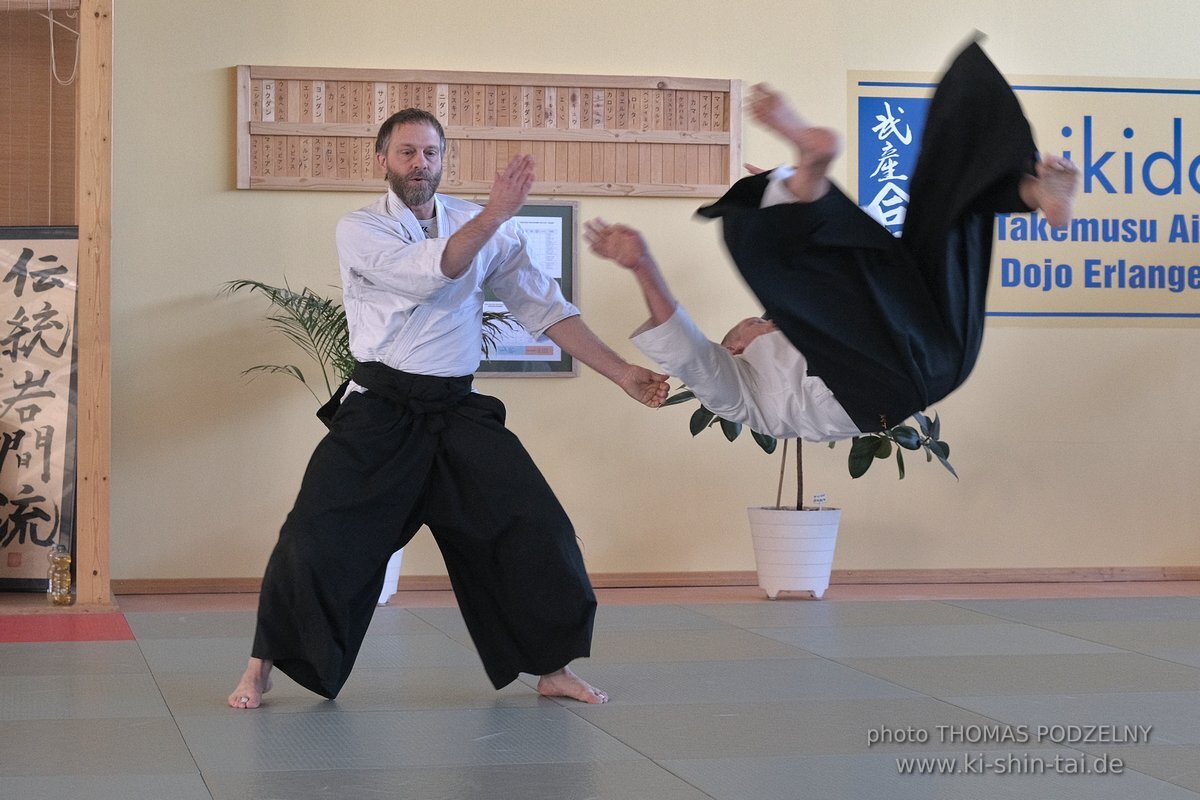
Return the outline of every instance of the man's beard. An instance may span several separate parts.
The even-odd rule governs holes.
[[[387,179],[391,188],[407,207],[412,208],[419,207],[430,201],[433,197],[440,182],[442,174],[440,169],[435,173],[424,170],[415,170],[403,176],[388,172]],[[425,179],[421,181],[413,181],[412,177],[418,175]]]

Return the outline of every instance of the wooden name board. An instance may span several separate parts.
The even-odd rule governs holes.
[[[385,179],[374,158],[374,140],[381,123],[395,111],[414,106],[435,114],[448,137],[441,191],[454,194],[486,194],[495,175],[517,153],[531,153],[538,164],[534,195],[720,196],[741,167],[740,121],[741,83],[737,80],[327,68],[238,66],[237,186],[245,189],[378,191]]]

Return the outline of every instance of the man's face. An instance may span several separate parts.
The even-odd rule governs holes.
[[[737,324],[727,333],[722,341],[722,346],[734,355],[741,354],[752,341],[759,336],[777,330],[775,323],[759,317],[745,319]]]
[[[422,122],[415,122],[396,126],[389,139],[386,153],[377,155],[377,160],[385,170],[388,183],[392,189],[409,208],[415,210],[429,206],[442,177],[442,143],[434,128]]]

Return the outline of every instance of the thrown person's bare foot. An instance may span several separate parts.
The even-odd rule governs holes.
[[[573,673],[567,666],[563,669],[541,676],[537,685],[537,692],[543,696],[552,697],[564,697],[590,704],[602,704],[608,702],[609,698],[607,693],[593,687]]]
[[[783,95],[763,83],[752,86],[748,104],[753,118],[795,146],[797,155],[796,172],[786,180],[787,189],[802,202],[811,202],[823,196],[830,187],[826,176],[829,164],[839,153],[839,136],[831,129],[810,126],[794,109]]]
[[[1051,154],[1044,154],[1036,164],[1036,178],[1032,176],[1023,176],[1020,189],[1022,199],[1031,209],[1040,210],[1050,225],[1056,227],[1063,226],[1070,222],[1073,212],[1073,202],[1078,182],[1078,168],[1066,158]]]
[[[798,145],[803,133],[811,127],[792,107],[785,96],[764,83],[759,83],[752,86],[747,101],[748,108],[756,122],[770,129],[786,140]]]
[[[270,674],[273,665],[271,661],[251,657],[246,669],[233,693],[228,697],[228,705],[233,708],[250,709],[258,708],[261,704],[263,695],[272,689]]]

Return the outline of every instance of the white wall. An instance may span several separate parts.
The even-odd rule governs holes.
[[[1134,7],[1117,2],[931,2],[903,5],[874,0],[825,3],[773,0],[735,5],[715,0],[618,0],[589,4],[527,0],[507,8],[480,0],[435,6],[365,0],[210,0],[204,3],[120,0],[115,11],[112,576],[118,578],[258,577],[321,429],[310,396],[285,377],[241,378],[247,365],[294,360],[296,353],[260,322],[264,307],[256,298],[218,296],[223,281],[244,277],[327,289],[339,280],[331,233],[338,216],[369,201],[368,194],[237,191],[234,187],[235,64],[667,75],[768,80],[790,94],[817,123],[846,126],[847,69],[937,71],[953,48],[975,27],[986,32],[989,55],[1009,74],[1194,78],[1200,70],[1193,39],[1200,14],[1185,3],[1151,0]],[[962,481],[914,460],[903,483],[885,463],[857,482],[845,475],[846,448],[806,447],[809,487],[845,509],[835,569],[1200,565],[1194,486],[1200,467],[1194,418],[1200,371],[1197,328],[990,324],[978,367],[966,386],[938,406]],[[571,379],[480,379],[479,388],[507,402],[511,427],[523,438],[574,519],[591,572],[752,570],[743,507],[773,501],[777,463],[746,441],[730,445],[713,432],[693,441],[686,432],[686,410],[644,410],[594,373]],[[682,301],[713,334],[759,309],[729,266],[714,226],[693,221],[694,200],[579,198],[583,219],[599,216],[644,227]],[[585,253],[581,260],[580,302],[593,329],[631,360],[637,356],[624,340],[644,315],[629,278]],[[785,150],[757,130],[747,129],[746,160],[768,166],[788,158]],[[425,534],[409,550],[404,574],[441,573],[437,550]]]

